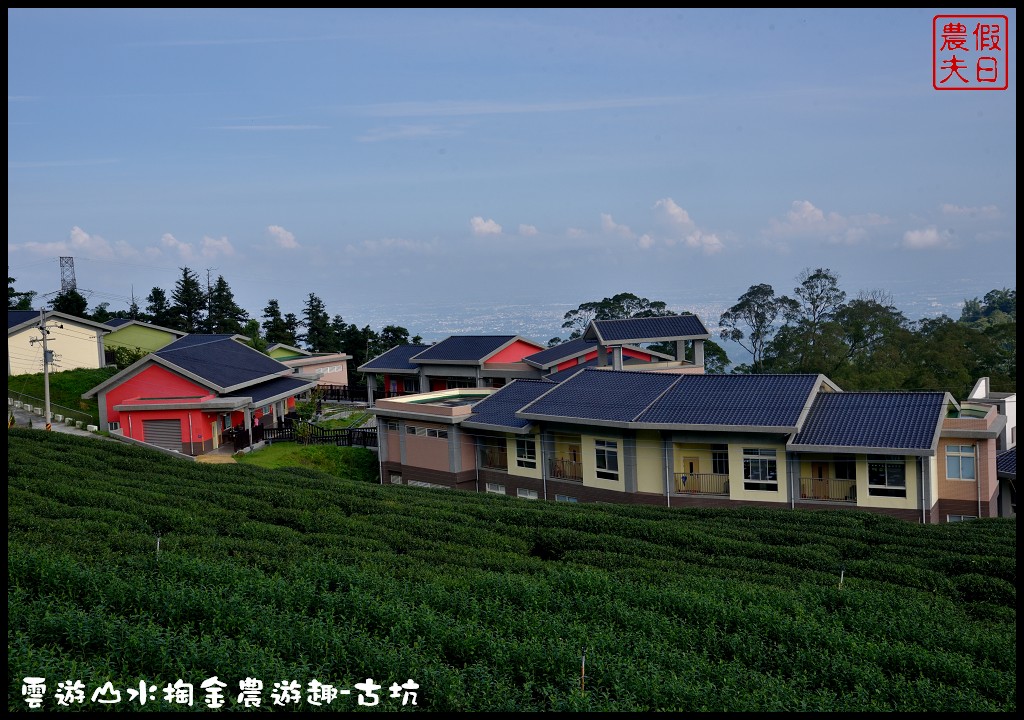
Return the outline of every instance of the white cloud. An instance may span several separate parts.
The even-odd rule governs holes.
[[[192,243],[180,241],[171,234],[166,232],[161,238],[161,245],[177,255],[180,260],[187,262],[192,262],[199,258],[212,259],[223,256],[229,256],[234,255],[234,249],[227,237],[218,238],[220,239],[203,236],[198,253]]]
[[[715,254],[722,251],[724,247],[717,235],[707,233],[697,230],[684,238],[685,244],[689,247],[700,249],[703,253],[708,255]]]
[[[571,227],[566,230],[566,236],[573,239],[585,238],[587,234],[582,228]]]
[[[902,242],[903,246],[912,249],[927,249],[949,245],[951,237],[947,231],[939,231],[935,226],[922,229],[905,231]]]
[[[165,233],[161,238],[161,245],[171,251],[176,253],[181,260],[190,261],[193,259],[193,249],[191,244],[178,241],[171,233]]]
[[[502,234],[502,227],[492,219],[485,220],[480,216],[471,217],[470,223],[473,234],[477,236],[498,235]]]
[[[267,230],[279,247],[287,249],[294,249],[300,247],[295,238],[294,234],[288,231],[284,228],[276,225],[268,226]]]
[[[19,244],[8,244],[9,252],[25,251],[35,255],[44,256],[90,256],[94,258],[110,259],[117,258],[133,258],[138,256],[139,252],[128,243],[121,241],[111,243],[101,236],[90,234],[78,226],[74,226],[69,233],[68,240],[48,243],[30,242]]]
[[[692,248],[701,250],[706,255],[716,254],[724,249],[724,245],[719,237],[715,234],[706,232],[699,228],[687,210],[678,205],[672,198],[664,198],[655,202],[654,207],[657,217],[669,228],[662,244],[672,247],[680,244]],[[645,234],[638,243],[639,247],[646,249],[650,248],[656,244],[656,240],[650,236]]]
[[[890,219],[875,213],[860,215],[844,216],[835,212],[826,212],[806,200],[793,201],[790,209],[782,220],[774,218],[769,221],[769,227],[764,232],[772,240],[770,244],[781,250],[790,250],[785,240],[808,238],[817,238],[836,244],[857,244],[868,238],[868,228],[889,223]]]
[[[696,227],[688,212],[682,208],[670,198],[665,198],[657,201],[654,206],[671,225],[679,229],[691,229]]]
[[[204,258],[215,258],[221,256],[229,256],[234,255],[234,249],[227,237],[215,238],[204,236],[201,246],[201,253]]]
[[[602,230],[606,233],[613,234],[626,239],[635,239],[636,235],[628,226],[616,223],[610,214],[603,213],[600,215]]]
[[[527,224],[520,224],[518,230],[519,235],[524,236],[534,236],[538,234],[538,230],[535,226]]]
[[[978,207],[959,206],[947,203],[940,206],[941,212],[946,215],[988,218],[996,218],[1000,216],[998,208],[993,205],[989,205]]]

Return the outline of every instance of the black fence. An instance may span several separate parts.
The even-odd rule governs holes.
[[[327,429],[305,421],[294,421],[277,428],[260,428],[261,434],[261,439],[269,443],[278,442],[295,442],[307,445],[332,445],[346,447],[359,447],[374,448],[378,447],[377,428],[351,428]]]
[[[368,402],[368,385],[344,385],[320,384],[310,392],[319,399],[328,402]]]

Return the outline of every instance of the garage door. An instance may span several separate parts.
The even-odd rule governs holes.
[[[181,452],[182,448],[181,420],[147,420],[143,422],[144,438],[145,442],[174,451]]]

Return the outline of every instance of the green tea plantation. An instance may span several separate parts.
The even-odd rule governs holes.
[[[432,711],[457,712],[544,711],[765,711],[1014,712],[1016,708],[1016,520],[1003,518],[927,527],[857,511],[699,510],[553,503],[344,480],[315,470],[197,464],[109,441],[17,429],[8,431],[8,709],[15,711]]]

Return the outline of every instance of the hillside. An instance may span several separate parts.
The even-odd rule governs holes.
[[[924,527],[856,511],[696,510],[542,503],[510,498],[340,480],[312,470],[190,463],[118,443],[12,429],[8,454],[8,707],[26,710],[21,688],[25,676],[46,677],[45,709],[60,709],[53,696],[59,681],[81,679],[87,691],[83,709],[179,709],[164,700],[163,687],[180,679],[195,685],[195,709],[206,709],[200,683],[214,675],[225,684],[226,707],[236,708],[240,681],[261,678],[263,709],[359,710],[357,684],[371,677],[381,687],[378,710],[400,709],[387,688],[415,680],[418,709],[437,711],[1014,711],[1016,707],[1016,521],[1003,519]],[[90,702],[91,692],[109,680],[124,693],[144,680],[157,686],[159,701],[103,706]],[[309,703],[306,690],[313,679],[352,692],[318,708]],[[301,685],[301,700],[276,708],[274,682]]]

